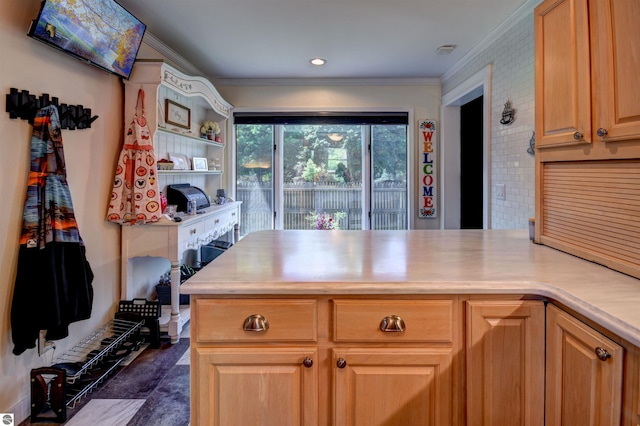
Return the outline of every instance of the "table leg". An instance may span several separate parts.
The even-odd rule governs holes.
[[[171,262],[171,270],[170,274],[171,278],[171,316],[168,325],[168,333],[172,344],[179,342],[181,329],[180,324],[180,297],[179,293],[180,285],[180,262]]]

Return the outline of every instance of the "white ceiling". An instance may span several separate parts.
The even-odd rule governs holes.
[[[121,4],[148,26],[148,31],[211,78],[287,78],[428,78],[441,76],[527,1],[525,0],[236,0],[118,0]],[[456,45],[454,52],[446,56],[437,54],[436,49],[442,45]],[[327,64],[321,68],[311,65],[308,60],[317,56],[327,59]]]

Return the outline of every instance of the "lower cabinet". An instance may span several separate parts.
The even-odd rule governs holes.
[[[452,349],[333,349],[333,370],[334,418],[332,424],[336,426],[381,425],[421,425],[428,426],[451,425],[452,357]]]
[[[624,358],[622,347],[595,330],[554,306],[549,306],[547,311],[546,424],[548,426],[575,424],[579,425],[616,426],[621,424],[622,406],[623,365]]]
[[[192,295],[191,356],[191,425],[240,426],[330,426],[445,426],[458,425],[453,399],[455,381],[459,379],[454,366],[454,356],[461,351],[458,297],[440,297],[415,299],[317,296],[305,298],[268,297],[220,298]]]
[[[192,396],[192,425],[236,426],[259,425],[290,426],[309,426],[318,424],[318,367],[313,365],[317,358],[317,351],[307,348],[263,348],[259,349],[197,348],[194,355],[198,373],[197,377],[192,377],[192,384],[197,390]]]
[[[515,301],[468,301],[466,307],[466,326],[465,335],[466,341],[467,425],[506,426],[516,425],[543,426],[544,422],[545,314],[545,307],[543,301]]]
[[[580,425],[605,426],[640,426],[640,350],[624,341],[615,342],[559,308],[539,300],[521,300],[516,296],[488,299],[465,296],[424,296],[411,299],[373,296],[243,297],[216,297],[196,295],[192,297],[191,354],[191,425],[227,426],[464,426],[567,426]]]

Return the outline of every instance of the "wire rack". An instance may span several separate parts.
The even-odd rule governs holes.
[[[67,395],[68,399],[66,405],[73,408],[77,402],[105,379],[126,357],[133,349],[137,349],[139,342],[130,342],[131,337],[142,327],[143,321],[137,322],[118,319],[114,319],[92,334],[86,337],[58,358],[52,367],[66,370]]]

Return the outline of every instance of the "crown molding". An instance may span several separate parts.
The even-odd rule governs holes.
[[[182,56],[168,46],[148,31],[146,31],[142,41],[150,47],[157,51],[176,66],[186,73],[194,75],[204,75],[202,71]]]
[[[440,77],[441,82],[445,81],[459,71],[481,52],[488,47],[523,19],[532,13],[536,6],[544,0],[527,0],[503,22],[491,32]]]
[[[239,78],[212,78],[212,82],[218,86],[413,86],[436,85],[440,84],[440,78],[270,78],[259,79]]]

